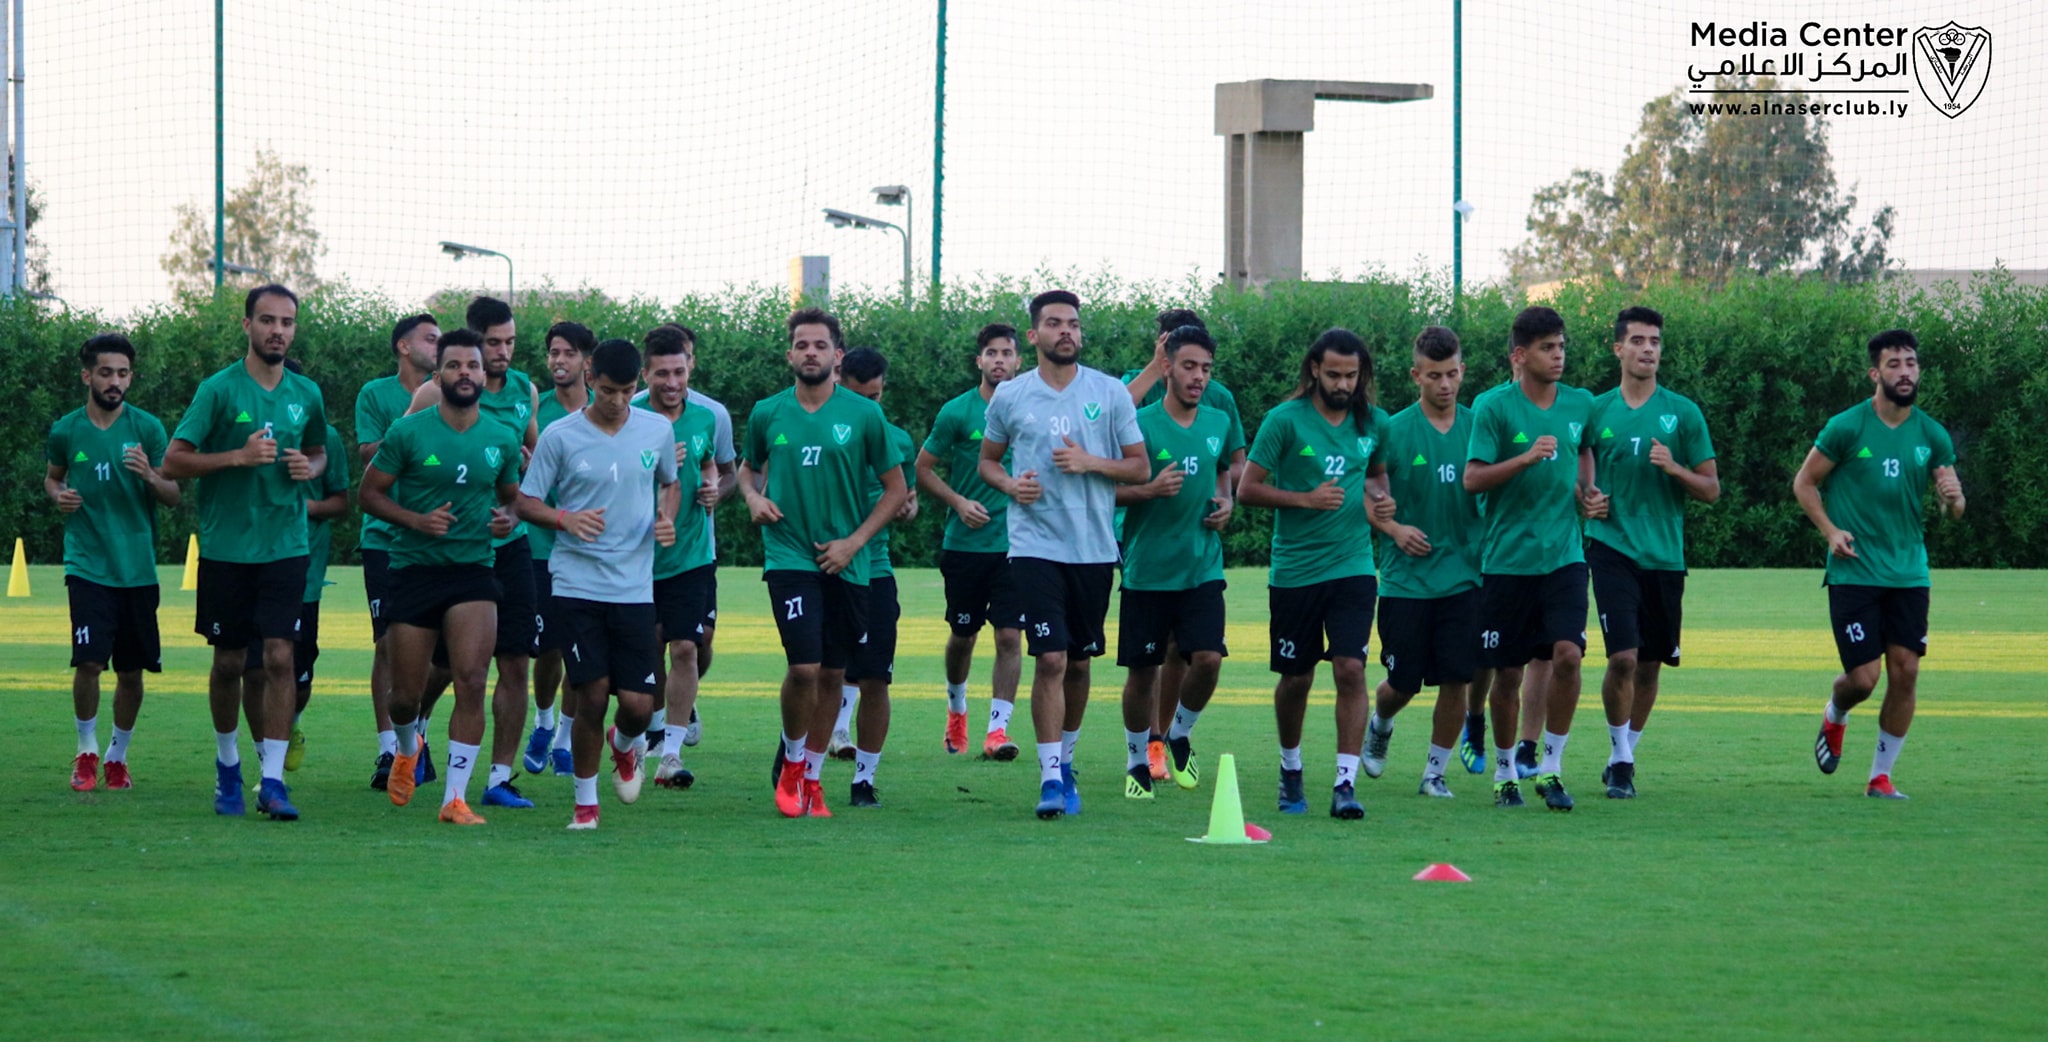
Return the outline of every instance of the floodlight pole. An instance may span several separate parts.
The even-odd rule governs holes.
[[[5,213],[0,215],[0,296],[12,296],[23,288],[12,278],[13,267],[12,256],[17,247],[12,215],[16,185],[25,178],[8,143],[10,126],[4,86],[0,86],[0,152],[5,152],[7,181],[4,202]],[[7,8],[0,8],[0,84],[6,83],[9,25],[6,15],[15,0],[0,0]]]
[[[215,157],[216,161],[214,193],[215,211],[214,234],[215,260],[213,271],[216,290],[224,283],[226,272],[221,259],[225,249],[224,132],[224,0],[215,0],[214,68],[215,78]]]
[[[26,0],[13,0],[13,63],[12,84],[14,108],[14,143],[15,189],[14,193],[12,267],[13,285],[18,288],[26,287],[25,265],[27,226],[26,201],[27,193],[25,155],[25,82],[24,9]]]
[[[904,228],[888,221],[864,216],[827,207],[824,212],[829,223],[836,227],[842,227],[886,229],[896,231],[902,239],[903,266],[902,291],[904,303],[908,305],[912,299],[912,251],[909,234]]]
[[[1463,226],[1466,216],[1459,205],[1464,199],[1462,191],[1462,0],[1453,0],[1453,71],[1452,94],[1453,126],[1453,283],[1454,302],[1462,295],[1463,268]]]
[[[512,259],[500,251],[443,240],[439,244],[440,249],[458,261],[465,256],[491,256],[504,260],[508,269],[508,293],[506,302],[509,306],[516,302],[514,294],[514,268]]]
[[[937,0],[937,23],[936,56],[931,245],[930,250],[932,298],[935,306],[940,299],[944,164],[946,43],[947,39],[947,0]]]

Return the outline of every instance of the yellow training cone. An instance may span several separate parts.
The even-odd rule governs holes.
[[[1204,837],[1190,838],[1191,842],[1230,845],[1246,845],[1265,842],[1271,835],[1255,826],[1247,826],[1243,815],[1233,755],[1226,753],[1220,757],[1208,831]]]
[[[6,596],[10,598],[27,598],[31,596],[24,541],[18,536],[15,541],[13,561],[11,567]]]
[[[195,591],[197,587],[199,560],[199,545],[196,534],[192,534],[189,539],[187,557],[185,563],[180,587],[181,591]]]

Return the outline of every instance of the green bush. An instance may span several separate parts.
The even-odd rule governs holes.
[[[1930,524],[1930,552],[1943,567],[2042,567],[2048,555],[2048,444],[2027,434],[2028,417],[2048,415],[2048,296],[1998,275],[1926,293],[1882,285],[1845,286],[1786,277],[1739,280],[1720,289],[1676,284],[1638,292],[1610,285],[1568,287],[1553,303],[1566,318],[1572,348],[1566,380],[1602,391],[1618,381],[1618,365],[1608,347],[1613,314],[1630,303],[1649,304],[1667,316],[1664,383],[1703,405],[1718,450],[1725,495],[1716,506],[1693,506],[1690,560],[1700,567],[1813,566],[1824,549],[1790,496],[1789,480],[1827,416],[1870,394],[1863,343],[1876,330],[1900,325],[1918,332],[1926,374],[1920,402],[1954,434],[1972,507],[1963,522]],[[841,294],[836,304],[852,346],[880,346],[893,363],[885,410],[920,441],[941,403],[973,383],[972,334],[987,321],[1022,325],[1030,287],[1065,283],[1089,300],[1084,361],[1113,373],[1144,364],[1151,350],[1154,314],[1165,306],[1193,306],[1205,316],[1221,347],[1216,375],[1237,392],[1248,431],[1293,388],[1302,350],[1323,329],[1341,324],[1363,334],[1375,353],[1379,399],[1391,412],[1414,401],[1407,346],[1426,323],[1446,323],[1464,339],[1469,367],[1466,398],[1506,377],[1507,328],[1520,303],[1497,291],[1473,292],[1454,302],[1441,282],[1302,283],[1241,294],[1193,285],[1160,287],[1041,274],[1030,281],[998,280],[950,286],[939,305],[903,306],[890,297]],[[522,336],[518,365],[542,375],[541,333],[550,321],[575,318],[605,336],[634,336],[662,320],[684,321],[700,334],[697,387],[728,404],[741,431],[753,403],[789,385],[784,355],[787,296],[766,287],[684,298],[675,304],[560,295],[517,309]],[[15,403],[0,418],[0,536],[21,535],[35,561],[61,557],[61,518],[42,494],[43,448],[51,421],[84,401],[74,357],[79,343],[106,324],[92,313],[53,313],[31,301],[0,305],[0,363],[16,375]],[[125,325],[140,353],[131,400],[174,426],[200,380],[243,354],[239,296],[153,307]],[[294,352],[326,393],[330,417],[353,444],[353,402],[362,383],[392,371],[388,328],[403,311],[386,300],[336,289],[307,299]],[[927,499],[922,517],[893,536],[899,559],[909,567],[935,563],[945,511]],[[736,498],[719,510],[720,558],[726,564],[758,563],[761,543]],[[1263,511],[1245,508],[1225,535],[1232,565],[1264,563],[1271,521]],[[162,518],[159,559],[178,562],[195,521],[189,502]],[[337,562],[353,562],[357,521],[336,521]]]

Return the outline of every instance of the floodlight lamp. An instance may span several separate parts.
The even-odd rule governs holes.
[[[887,205],[905,205],[908,201],[911,189],[904,184],[877,186],[871,190],[880,204]]]

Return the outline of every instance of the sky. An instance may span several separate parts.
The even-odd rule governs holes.
[[[328,249],[319,273],[412,304],[447,286],[503,286],[502,261],[449,261],[437,241],[465,241],[511,254],[519,283],[669,300],[734,284],[785,283],[791,256],[829,254],[835,285],[890,288],[901,275],[901,239],[893,233],[829,228],[819,211],[829,206],[908,224],[920,279],[931,270],[936,11],[934,1],[456,0],[261,4],[226,0],[225,144],[231,186],[263,145],[312,171],[314,216]],[[1223,141],[1212,133],[1214,84],[1263,77],[1431,83],[1435,99],[1392,105],[1320,103],[1306,145],[1304,263],[1312,278],[1447,271],[1452,264],[1452,5],[1446,0],[952,1],[946,38],[943,271],[947,281],[1105,270],[1129,281],[1212,282],[1223,266]],[[1686,70],[1752,50],[1693,46],[1694,23],[1746,26],[1765,12],[1795,45],[1753,49],[1757,58],[1844,50],[1796,45],[1800,25],[1983,26],[1993,37],[1983,96],[1957,119],[1942,118],[1913,88],[1905,117],[1836,115],[1831,136],[1838,180],[1859,198],[1859,220],[1885,202],[1898,208],[1893,254],[1911,268],[2048,267],[2042,99],[2048,96],[2048,6],[2011,0],[1942,6],[1838,0],[1780,5],[1571,0],[1542,4],[1471,0],[1463,5],[1465,275],[1477,281],[1503,274],[1502,252],[1520,242],[1532,193],[1582,167],[1613,171],[1649,99],[1689,83]],[[213,183],[213,23],[199,0],[69,0],[28,7],[28,171],[41,196],[57,291],[74,305],[121,314],[169,297],[160,263],[179,203],[210,207]],[[910,208],[878,206],[870,187],[910,184]],[[1896,48],[1850,49],[1850,59],[1890,57]]]

